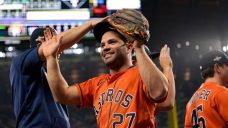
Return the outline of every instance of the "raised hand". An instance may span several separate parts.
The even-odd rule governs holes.
[[[61,44],[62,38],[62,36],[58,36],[56,31],[52,28],[47,27],[44,31],[45,41],[45,43],[44,41],[42,45],[43,49],[43,53],[46,59],[49,57],[53,57],[57,58],[59,53],[59,49]]]
[[[128,42],[134,44],[133,45],[133,48],[139,48],[143,46],[143,48],[145,43],[139,40],[134,40],[133,43],[132,42]]]
[[[172,68],[173,67],[172,60],[170,56],[170,48],[166,45],[164,46],[163,46],[160,52],[160,56],[159,57],[160,64],[163,69],[168,68]]]

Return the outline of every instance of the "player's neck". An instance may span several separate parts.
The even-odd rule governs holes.
[[[217,78],[214,76],[215,77],[208,78],[204,81],[207,82],[211,82],[224,86],[224,85],[221,80]]]
[[[133,66],[132,64],[127,64],[129,65],[124,65],[116,69],[110,69],[110,75],[114,75],[115,74],[126,70]]]

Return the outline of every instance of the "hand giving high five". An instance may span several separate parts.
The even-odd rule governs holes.
[[[53,28],[47,27],[44,32],[45,40],[45,42],[43,42],[43,53],[45,57],[46,58],[51,57],[49,56],[57,58],[59,53],[59,49],[61,44],[62,38],[62,36],[58,36],[56,31]]]

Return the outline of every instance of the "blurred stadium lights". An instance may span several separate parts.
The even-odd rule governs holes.
[[[8,29],[8,35],[11,36],[15,36],[13,37],[18,36],[19,36],[23,34],[25,34],[25,27],[22,26],[24,25],[18,22],[15,22],[11,24]]]
[[[199,45],[195,45],[195,49],[198,50],[199,50]]]
[[[5,4],[0,6],[0,10],[11,10],[12,9],[17,10],[18,8],[18,10],[23,8],[23,4]]]
[[[26,19],[29,20],[89,20],[90,18],[90,13],[89,9],[74,9],[70,10],[64,10],[58,11],[52,10],[54,11],[28,11],[26,15],[27,15]]]
[[[223,45],[222,49],[224,52],[228,52],[228,45],[224,46]]]
[[[72,2],[72,6],[76,8],[81,8],[85,3],[86,5],[87,0],[69,0]]]
[[[97,52],[97,53],[101,50],[97,50],[101,48],[99,48],[84,46],[76,44],[74,45],[70,48],[64,50],[63,53],[63,54],[68,55],[75,55],[88,54]],[[21,50],[19,50],[16,48],[16,44],[15,46],[13,45],[8,45],[8,47],[7,45],[3,51],[0,51],[0,58],[9,58],[17,56],[20,52],[21,54]]]
[[[179,42],[177,45],[177,48],[181,48],[181,44]]]
[[[79,0],[70,0],[71,4],[72,2],[72,7],[77,7]]]
[[[62,5],[63,4],[66,6],[68,6],[66,7],[70,9],[75,8],[80,8],[84,6],[88,6],[86,5],[88,0],[60,0],[62,1]]]
[[[84,46],[81,44],[77,44],[75,43],[72,47],[64,50],[63,53],[64,54],[68,55],[81,54],[85,53],[85,46]]]
[[[127,8],[132,9],[140,9],[141,7],[141,0],[107,0],[107,9],[112,10]]]
[[[101,49],[100,47],[96,48],[95,52],[96,51],[98,53],[100,53]]]
[[[6,53],[6,57],[11,58],[12,57],[16,57],[17,55],[18,54],[14,51],[10,52],[6,52],[5,55]]]
[[[75,49],[78,47],[78,44],[75,44],[71,47]]]
[[[29,1],[25,0],[20,1],[10,0],[3,0],[0,6],[0,41],[4,41],[6,43],[7,40],[23,40],[18,44],[23,45],[24,42],[28,42],[29,36],[36,27],[40,27],[53,26],[59,33],[82,24],[86,23],[88,20],[101,18],[108,15],[115,10],[120,8],[120,2],[121,4],[121,8],[128,8],[141,9],[141,0],[126,0],[122,1],[118,0],[62,0],[56,0],[52,1],[48,0]],[[92,31],[87,33],[85,37],[91,39],[92,35]],[[106,9],[108,4],[111,9]],[[117,4],[111,4],[113,3],[119,3]],[[5,46],[0,46],[1,47]]]
[[[4,3],[0,6],[2,14],[0,14],[1,24],[3,29],[1,29],[2,32],[0,36],[0,40],[4,41],[4,44],[18,44],[22,46],[15,46],[15,51],[23,49],[25,44],[27,45],[28,43],[29,36],[36,27],[41,26],[52,26],[59,32],[61,32],[76,26],[83,24],[91,18],[92,19],[100,18],[109,14],[117,9],[123,8],[127,8],[140,9],[142,0],[123,0],[125,1],[119,0],[69,0],[51,1],[46,0],[42,1],[31,1],[25,2],[21,1],[15,2],[20,4],[14,7],[14,3],[7,2]],[[218,44],[214,43],[210,46],[208,45],[204,47],[202,41],[195,45],[195,41],[190,38],[185,38],[184,40],[178,41],[179,43],[176,44],[176,48],[180,50],[185,49],[186,47],[190,48],[197,50],[204,50],[208,51],[208,46],[209,50],[216,49],[225,49],[220,45],[214,46]],[[77,45],[72,47],[69,51],[65,51],[66,54],[78,54],[87,53],[84,47],[79,47]],[[82,43],[88,44],[88,40],[91,42],[96,42],[93,39],[93,35],[91,31],[85,35],[87,40]],[[92,46],[94,48],[89,51],[100,53],[100,50],[99,46],[95,46],[96,48],[89,44],[89,50]],[[102,14],[107,11],[109,11],[104,15],[96,14],[93,8],[98,8],[102,10]],[[87,20],[72,20],[71,17],[76,17],[77,19],[82,19],[85,15],[83,14],[86,13],[86,18]],[[37,19],[29,20],[32,16]],[[7,47],[7,45],[2,45],[3,48]],[[77,3],[77,7],[75,9],[75,3]],[[15,12],[18,13],[20,14],[16,16]],[[67,4],[70,7],[63,6]],[[31,17],[29,13],[33,13]],[[13,7],[15,9],[9,9]],[[25,15],[22,15],[23,11]],[[78,14],[82,15],[82,18]],[[16,42],[13,40],[19,40]],[[225,50],[228,51],[228,48]],[[105,8],[102,7],[105,6]]]
[[[76,48],[78,49],[74,49],[74,53],[76,54],[80,54],[84,53],[84,49],[80,48]]]
[[[20,44],[21,42],[21,40],[15,40],[17,39],[13,40],[5,40],[5,44],[7,45],[12,44]]]
[[[6,54],[5,53],[0,51],[0,58],[5,58],[6,56]]]
[[[73,21],[70,25],[70,28],[72,28],[76,26],[76,25]],[[82,23],[80,21],[78,24],[80,25]],[[60,27],[60,24],[59,25]],[[79,24],[79,23],[80,23],[80,24]]]
[[[84,49],[83,48],[79,48],[73,49],[75,48],[69,48],[71,49],[67,49],[63,51],[63,53],[68,55],[75,54],[83,54],[84,53]]]
[[[209,46],[209,51],[212,51],[213,49],[213,47],[211,46]]]
[[[10,46],[8,47],[7,47],[6,51],[7,51],[11,52],[15,50],[15,47]]]
[[[4,0],[0,0],[0,4],[3,4],[4,2]]]
[[[186,46],[190,46],[190,42],[188,41],[185,42]]]
[[[227,47],[226,46],[222,46],[224,47],[222,48],[225,53],[227,51]]]
[[[7,58],[15,57],[17,55],[16,50],[14,46],[7,46],[9,47],[5,47],[4,53],[3,51],[0,51],[0,58],[4,58],[9,57]]]

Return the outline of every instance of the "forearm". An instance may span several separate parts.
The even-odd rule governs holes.
[[[68,48],[70,47],[79,41],[80,41],[81,38],[87,33],[91,30],[93,29],[93,27],[91,23],[92,22],[87,22],[87,23],[73,28],[63,32],[58,35],[63,36],[62,41],[62,43],[60,47],[60,51],[64,51],[63,50]]]
[[[38,46],[38,56],[40,61],[45,61],[45,57],[43,53],[43,45],[39,45],[41,46]]]
[[[158,111],[166,111],[170,110],[174,107],[175,101],[175,83],[174,78],[173,71],[171,67],[170,67],[163,69],[163,72],[166,77],[168,80],[168,93],[167,97],[165,101],[161,103],[159,103],[157,107]]]
[[[175,90],[175,83],[173,71],[171,67],[169,68],[163,69],[163,72],[166,77],[168,80],[168,90],[169,88],[167,99],[171,99],[168,101],[170,101],[173,107],[175,100],[175,93],[176,95]]]
[[[61,103],[65,103],[68,89],[68,85],[61,74],[58,62],[59,61],[55,58],[50,57],[48,58],[47,59],[47,78],[50,88],[55,100],[56,101]]]
[[[137,63],[139,68],[140,74],[142,78],[143,82],[147,89],[152,99],[153,98],[155,100],[160,100],[164,98],[167,94],[168,86],[167,88],[168,82],[166,78],[163,74],[157,67],[149,57],[146,53],[144,49],[145,48],[135,48],[136,52]]]

